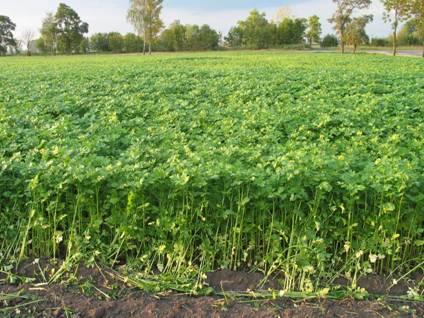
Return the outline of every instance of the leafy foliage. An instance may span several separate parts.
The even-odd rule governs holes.
[[[0,55],[6,54],[9,48],[16,48],[17,44],[16,40],[14,39],[13,32],[15,30],[16,26],[10,19],[9,17],[0,15]]]
[[[336,35],[332,34],[327,34],[323,39],[321,43],[321,47],[326,48],[333,48],[338,46],[338,39]]]
[[[44,256],[70,258],[78,255],[90,261],[99,259],[112,265],[128,261],[149,274],[161,272],[176,278],[219,268],[251,268],[283,276],[282,289],[310,291],[342,274],[354,283],[364,273],[397,271],[405,274],[423,267],[424,182],[423,63],[416,59],[393,59],[384,56],[317,54],[245,53],[163,55],[145,59],[133,56],[61,57],[51,60],[36,58],[26,60],[10,58],[0,62],[0,254],[16,258]]]
[[[321,37],[322,28],[319,17],[315,15],[308,18],[308,30],[307,28],[306,38],[308,39],[309,45],[311,45],[315,42],[316,43],[320,43]]]
[[[142,37],[144,42],[143,49],[143,53],[146,53],[146,44],[148,44],[149,49],[149,53],[151,53],[153,41],[156,39],[159,33],[163,27],[163,23],[160,17],[162,9],[163,0],[130,0],[130,7],[127,16],[128,21],[133,25],[138,35]]]
[[[270,22],[266,19],[266,15],[256,10],[252,10],[246,20],[239,21],[237,25],[230,30],[227,37],[225,39],[228,46],[253,49],[263,49],[293,44],[300,44],[304,43],[305,31],[307,27],[307,21],[304,19],[293,19],[289,17],[283,17],[276,22]]]

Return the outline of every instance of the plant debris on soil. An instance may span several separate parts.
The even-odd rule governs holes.
[[[365,288],[377,296],[361,301],[350,298],[340,300],[321,298],[302,299],[296,300],[287,297],[267,298],[255,297],[255,291],[278,288],[276,281],[271,280],[264,282],[263,274],[224,270],[208,273],[205,283],[217,292],[212,296],[196,296],[166,292],[153,295],[127,285],[115,276],[111,270],[96,267],[77,266],[66,283],[48,284],[49,274],[56,272],[61,263],[42,259],[35,262],[28,260],[18,266],[16,275],[20,277],[33,277],[30,283],[15,284],[7,283],[4,274],[0,284],[0,317],[25,317],[56,318],[65,317],[78,318],[139,317],[147,318],[168,317],[261,317],[265,318],[284,317],[416,317],[424,317],[424,303],[391,296],[405,295],[409,288],[423,280],[422,274],[409,280],[403,280],[390,290],[388,279],[375,275],[359,279],[359,287]],[[250,297],[241,296],[242,294],[250,291]],[[348,283],[341,280],[337,282],[342,285]]]
[[[227,299],[223,297],[193,297],[173,294],[158,296],[146,294],[139,291],[128,291],[126,295],[117,299],[106,300],[95,296],[86,296],[74,288],[58,285],[35,288],[30,286],[24,286],[18,287],[3,284],[0,288],[0,299],[3,294],[18,293],[26,297],[18,298],[6,303],[10,310],[3,311],[6,305],[4,301],[0,308],[0,317],[85,317],[89,318],[136,317],[144,318],[169,317],[259,317],[267,318],[282,317],[389,317],[424,317],[424,303],[401,301],[386,301],[376,300],[356,301],[352,299],[347,299],[339,301],[323,299],[294,301],[289,299],[267,300],[260,301]]]

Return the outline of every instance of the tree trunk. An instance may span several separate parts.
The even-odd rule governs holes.
[[[149,42],[149,55],[153,54],[152,53],[151,42]]]
[[[395,20],[393,26],[394,30],[393,28],[394,33],[393,34],[393,56],[396,56],[397,54],[397,33],[398,21],[398,17],[397,8],[395,11]]]
[[[146,53],[146,32],[144,29],[143,40],[143,55],[147,54]]]
[[[345,49],[344,36],[344,31],[341,31],[341,37],[340,41],[342,53],[343,54],[345,53]]]
[[[424,59],[424,45],[423,48],[422,56]]]
[[[357,50],[357,46],[355,43],[353,46],[353,52],[355,55]]]

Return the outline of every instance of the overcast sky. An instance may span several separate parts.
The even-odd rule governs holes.
[[[208,24],[225,35],[233,24],[246,17],[251,9],[256,8],[266,13],[269,20],[274,16],[279,7],[289,6],[295,17],[307,17],[314,14],[320,16],[323,27],[323,33],[333,33],[332,27],[328,24],[327,20],[335,9],[332,0],[196,0],[164,0],[164,8],[162,18],[167,25],[177,19],[186,24]],[[131,26],[126,22],[126,14],[129,4],[129,0],[64,0],[60,1],[50,0],[0,0],[0,15],[7,15],[17,24],[16,37],[20,37],[24,30],[30,29],[36,31],[40,28],[42,18],[50,11],[55,11],[59,3],[63,2],[69,5],[77,11],[83,21],[88,22],[90,27],[90,34],[97,32],[107,32],[116,31],[124,33],[133,31]],[[373,36],[387,36],[390,31],[390,26],[384,23],[382,19],[383,8],[379,0],[374,0],[371,9],[365,12],[374,14],[374,22],[368,26],[368,35]]]

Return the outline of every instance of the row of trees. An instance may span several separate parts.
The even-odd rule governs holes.
[[[183,25],[177,20],[161,33],[158,39],[153,42],[149,50],[149,44],[144,42],[142,37],[132,33],[128,33],[124,35],[117,32],[103,33],[95,33],[90,37],[83,40],[80,45],[79,53],[86,53],[91,52],[100,53],[104,52],[121,53],[130,53],[143,52],[143,50],[149,51],[152,49],[159,51],[172,51],[193,50],[197,51],[204,50],[214,50],[219,48],[220,34],[206,25],[201,26],[195,25]],[[37,47],[44,52],[42,38],[37,41]]]
[[[138,52],[151,53],[152,49],[173,51],[188,50],[207,50],[219,48],[221,35],[208,26],[182,25],[178,20],[165,29],[161,16],[164,0],[130,0],[130,7],[126,18],[133,26],[137,34],[130,33],[124,36],[118,33],[96,34],[89,39],[84,36],[88,31],[88,24],[82,21],[77,13],[62,2],[55,13],[49,13],[44,19],[40,30],[41,36],[36,42],[38,48],[41,52],[56,54],[84,53],[89,51],[104,52]],[[336,44],[334,37],[330,35],[321,40],[321,24],[317,15],[306,19],[294,18],[284,10],[279,11],[275,19],[268,21],[264,13],[253,10],[246,19],[238,22],[229,32],[225,39],[225,45],[234,48],[243,48],[260,49],[290,45],[322,43],[322,47]],[[396,55],[399,41],[408,38],[407,44],[424,44],[424,0],[380,0],[385,7],[384,20],[391,24],[393,32],[389,42],[393,44],[393,54]],[[337,35],[337,42],[344,54],[346,45],[352,45],[355,52],[358,45],[370,42],[364,28],[374,19],[371,15],[360,15],[358,11],[369,8],[372,0],[333,0],[337,8],[329,20],[333,25]],[[12,36],[16,26],[7,16],[0,16],[0,55],[18,47],[18,41]],[[23,37],[29,54],[32,47],[33,32],[26,32]],[[385,44],[385,39],[375,39],[374,43]],[[399,35],[399,27],[406,22]]]
[[[87,23],[82,21],[78,14],[72,8],[65,4],[60,3],[58,8],[55,14],[49,12],[44,19],[40,30],[41,36],[37,41],[37,45],[40,50],[44,52],[67,54],[84,52],[85,48],[84,47],[87,43],[84,34],[88,33],[89,27]]]
[[[306,19],[295,19],[288,17],[283,17],[278,21],[268,21],[264,13],[261,13],[256,10],[252,10],[246,20],[239,21],[236,26],[231,28],[225,40],[226,44],[230,47],[237,48],[262,49],[273,47],[296,44],[300,44],[304,43],[305,36],[305,32],[309,27],[310,42],[317,41],[318,43],[321,32],[321,25],[318,17],[313,17],[315,24],[310,25]]]
[[[357,45],[367,39],[365,31],[365,26],[372,21],[372,16],[366,15],[353,18],[352,17],[356,10],[367,9],[371,4],[371,0],[332,0],[336,5],[336,11],[329,20],[334,26],[339,38],[343,54],[345,50],[345,44],[349,44],[353,45],[355,50]],[[397,42],[398,29],[401,23],[410,20],[415,25],[417,36],[424,45],[424,0],[380,0],[383,4],[385,9],[384,16],[385,21],[391,23],[393,34],[392,33],[393,55],[397,54],[398,40]]]

